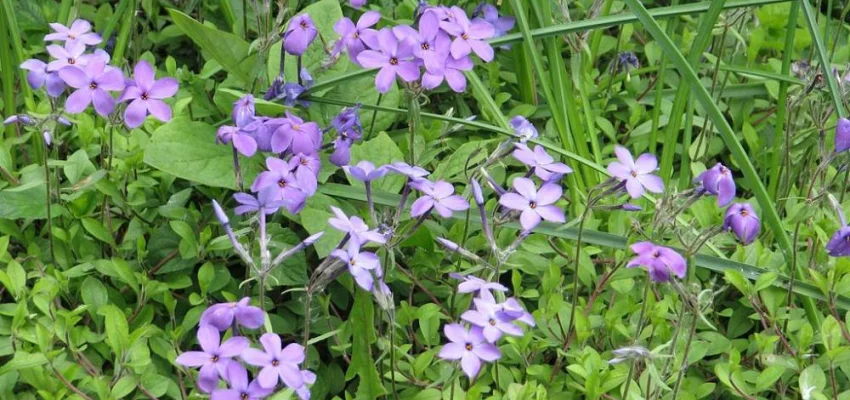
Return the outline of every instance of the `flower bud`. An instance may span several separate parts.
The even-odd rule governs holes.
[[[844,118],[839,118],[835,130],[835,152],[838,153],[843,152],[850,149],[850,119]]]
[[[731,205],[727,210],[723,226],[724,230],[733,232],[738,239],[745,245],[749,244],[754,241],[760,231],[760,220],[751,206],[747,203],[739,203]]]
[[[227,225],[229,224],[229,220],[226,214],[219,204],[216,200],[213,200],[212,203],[215,215],[222,225]]]

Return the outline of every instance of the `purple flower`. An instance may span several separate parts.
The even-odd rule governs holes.
[[[149,113],[159,120],[165,122],[170,121],[172,114],[171,109],[162,99],[174,96],[178,89],[177,79],[171,77],[155,80],[154,69],[145,61],[139,61],[134,68],[134,79],[135,85],[126,87],[119,101],[132,100],[127,107],[124,115],[125,123],[129,128],[136,128],[142,124]]]
[[[376,87],[380,93],[387,93],[397,76],[407,83],[419,79],[420,70],[413,58],[412,48],[406,41],[400,42],[389,29],[383,29],[378,34],[378,50],[365,50],[358,55],[357,59],[364,68],[380,68],[375,81]]]
[[[47,71],[52,72],[58,71],[64,67],[71,66],[83,67],[88,64],[89,57],[85,56],[85,45],[80,42],[71,42],[65,46],[53,45],[49,45],[45,48],[54,60],[47,64]]]
[[[469,203],[461,196],[454,194],[455,190],[451,184],[445,181],[438,181],[435,183],[425,180],[421,180],[413,183],[414,187],[425,195],[418,198],[411,206],[411,217],[418,217],[423,215],[433,209],[443,218],[450,218],[453,212],[464,211],[469,208]]]
[[[430,70],[426,71],[423,75],[422,82],[423,87],[430,90],[436,88],[445,80],[453,91],[460,93],[465,92],[467,81],[462,71],[470,71],[473,67],[473,61],[468,57],[464,57],[456,59],[450,57],[445,60],[445,64],[439,72],[435,73]],[[428,15],[432,13],[425,13]]]
[[[501,302],[502,312],[514,320],[522,322],[529,326],[535,326],[536,323],[532,315],[524,309],[518,301],[513,297],[512,297],[505,300],[502,304]]]
[[[255,117],[255,104],[253,95],[248,94],[233,103],[232,115],[232,119],[236,126],[246,126],[253,122]]]
[[[62,68],[59,72],[59,76],[70,86],[76,89],[67,99],[65,105],[65,111],[72,114],[80,113],[93,103],[95,111],[100,115],[105,117],[113,112],[115,105],[115,101],[108,91],[120,91],[124,89],[125,85],[123,73],[119,69],[112,67],[108,67],[99,59],[92,59],[85,68],[71,67]]]
[[[386,175],[389,171],[383,166],[376,168],[370,161],[362,160],[354,166],[346,166],[342,168],[354,178],[363,182],[370,182],[374,180],[379,179]]]
[[[317,179],[321,166],[321,162],[316,154],[308,154],[298,153],[293,156],[288,163],[292,169],[295,176],[298,187],[308,196],[312,196],[317,189]]]
[[[727,231],[731,230],[740,241],[745,245],[749,244],[754,241],[760,231],[760,220],[749,203],[738,203],[730,206],[727,210],[724,220],[723,229]]]
[[[446,63],[451,44],[451,39],[439,26],[439,18],[435,12],[425,12],[420,19],[418,24],[419,30],[413,36],[414,44],[413,51],[415,56],[423,61],[424,66],[429,73],[434,75],[441,76]],[[469,70],[472,66],[472,62],[469,59]],[[459,69],[457,61],[454,70]],[[464,68],[467,63],[463,63]]]
[[[345,263],[356,282],[363,290],[371,291],[374,283],[374,280],[371,271],[375,271],[379,278],[381,274],[380,267],[380,262],[377,255],[371,252],[360,252],[360,243],[352,238],[346,248],[347,250],[337,249],[332,252],[331,256],[337,258]]]
[[[396,162],[385,166],[388,170],[408,177],[408,179],[415,181],[423,178],[429,175],[430,172],[420,167],[416,166],[412,166],[404,162]]]
[[[264,351],[247,347],[240,357],[248,364],[262,368],[257,376],[257,380],[262,388],[274,389],[280,379],[288,387],[294,390],[304,385],[304,380],[299,366],[306,358],[305,348],[299,344],[292,343],[283,348],[280,337],[272,333],[265,333],[259,339]]]
[[[555,162],[553,157],[548,154],[542,146],[536,145],[533,151],[524,144],[520,143],[515,145],[516,149],[512,154],[513,157],[534,170],[535,175],[547,182],[560,179],[565,174],[574,172],[569,166],[559,162]]]
[[[283,46],[287,53],[298,56],[302,55],[310,44],[315,40],[318,32],[311,18],[308,14],[303,14],[293,17],[283,35]]]
[[[471,324],[482,328],[482,333],[486,340],[491,343],[495,343],[504,333],[513,336],[522,336],[523,332],[521,328],[513,323],[514,318],[502,312],[502,306],[486,298],[473,298],[475,309],[466,311],[461,315],[461,319]]]
[[[216,141],[222,143],[228,143],[232,142],[234,147],[241,154],[247,157],[251,157],[257,152],[258,144],[254,136],[249,132],[239,127],[224,125],[217,130]]]
[[[522,144],[530,140],[536,139],[538,136],[538,132],[534,126],[525,118],[521,116],[515,116],[510,120],[510,124]]]
[[[465,12],[457,6],[453,6],[448,13],[454,16],[454,21],[444,21],[440,23],[440,27],[447,32],[456,37],[451,45],[451,54],[455,59],[459,59],[468,55],[473,52],[486,62],[492,61],[494,56],[494,52],[492,48],[485,40],[493,37],[495,33],[493,26],[488,22],[481,20],[470,21]]]
[[[481,366],[481,361],[492,362],[501,358],[501,354],[498,348],[494,345],[486,341],[480,327],[472,327],[468,330],[459,324],[448,324],[444,326],[444,333],[451,343],[444,344],[438,355],[440,358],[450,360],[461,360],[461,367],[465,374],[471,379],[475,378],[479,373]]]
[[[839,118],[835,130],[835,152],[838,153],[843,152],[850,149],[850,119],[844,118]]]
[[[712,195],[717,195],[717,204],[721,207],[725,206],[734,199],[736,192],[736,186],[730,170],[718,162],[714,167],[705,171],[696,177],[694,182],[700,184],[703,189],[708,193]]]
[[[49,24],[54,33],[49,34],[44,37],[44,41],[66,41],[67,43],[76,42],[86,45],[95,45],[101,43],[102,39],[98,34],[91,32],[91,25],[87,20],[76,19],[72,24],[70,28],[58,23],[51,23]]]
[[[508,17],[500,17],[497,8],[494,6],[486,3],[482,3],[477,11],[479,11],[483,18],[483,20],[491,24],[494,29],[494,37],[503,36],[514,27],[516,21],[514,17],[506,16]]]
[[[233,210],[238,215],[242,215],[249,212],[258,212],[261,210],[266,214],[272,214],[278,211],[280,207],[288,206],[287,201],[278,199],[278,192],[273,186],[259,191],[256,197],[246,193],[235,193],[234,198],[240,205]]]
[[[463,280],[457,287],[459,293],[476,293],[493,290],[504,292],[508,291],[508,288],[497,282],[489,282],[475,276],[469,275],[465,276],[454,273],[450,275],[456,279]]]
[[[625,181],[626,190],[632,198],[638,198],[642,196],[646,190],[655,193],[662,193],[664,189],[664,182],[657,176],[652,174],[657,168],[657,160],[654,155],[647,153],[641,154],[635,162],[630,152],[624,147],[617,145],[614,149],[619,162],[612,162],[607,169],[611,175]]]
[[[368,226],[360,217],[356,216],[349,217],[339,208],[331,206],[331,209],[336,217],[328,219],[328,224],[340,231],[347,233],[351,238],[359,243],[364,243],[367,241],[382,244],[386,243],[386,239],[383,235],[379,233],[377,229],[370,230]]]
[[[350,155],[350,151],[353,141],[345,137],[339,136],[333,143],[334,150],[329,157],[329,161],[333,164],[337,166],[344,166],[349,164],[351,156]]]
[[[350,4],[353,8],[358,9],[359,9],[364,6],[367,2],[367,0],[350,0]]]
[[[13,115],[7,118],[3,122],[3,126],[8,125],[14,123],[20,123],[26,125],[33,125],[34,121],[28,115],[21,114],[17,115]]]
[[[36,59],[30,59],[23,62],[19,67],[28,71],[27,80],[30,86],[34,89],[38,89],[45,85],[48,95],[55,98],[61,95],[64,91],[65,87],[65,83],[59,76],[57,72],[47,72],[47,64],[40,60]]]
[[[834,233],[834,234],[829,241],[826,246],[829,255],[833,257],[845,257],[850,256],[850,226],[844,226]]]
[[[294,389],[294,392],[298,395],[301,400],[309,400],[311,395],[310,396],[310,391],[307,385],[311,385],[315,383],[316,379],[316,374],[310,371],[306,370],[302,370],[301,372],[303,384],[301,387]]]
[[[232,358],[243,353],[249,346],[248,338],[236,336],[229,339],[223,343],[220,342],[220,333],[214,326],[203,325],[198,328],[197,336],[200,347],[204,351],[191,351],[183,353],[174,361],[178,364],[189,367],[201,367],[199,372],[198,387],[207,394],[216,388],[219,377],[226,378],[227,368],[232,363]]]
[[[348,18],[343,18],[336,22],[334,26],[334,31],[342,37],[336,44],[333,51],[335,55],[341,53],[344,48],[347,51],[352,62],[359,65],[357,60],[357,56],[366,49],[378,47],[378,32],[370,27],[377,24],[380,19],[380,12],[376,11],[370,11],[363,14],[358,21],[356,25]]]
[[[359,139],[362,133],[362,126],[359,113],[361,105],[359,104],[353,107],[348,107],[344,108],[332,119],[331,124],[334,129],[342,136],[354,139]]]
[[[284,160],[274,157],[267,157],[266,164],[268,170],[259,174],[251,186],[252,191],[257,192],[270,191],[274,193],[274,197],[284,203],[289,211],[293,213],[300,211],[301,206],[306,200],[306,195],[300,186],[297,178],[293,171],[291,164]]]
[[[248,372],[240,363],[235,362],[231,362],[226,372],[226,381],[229,383],[230,389],[219,389],[212,392],[211,400],[260,400],[271,394],[275,390],[261,387],[257,379],[249,383]]]
[[[654,245],[653,243],[644,241],[633,244],[630,248],[637,255],[627,265],[628,269],[639,266],[645,266],[648,270],[650,278],[656,282],[667,282],[671,279],[670,274],[672,273],[680,278],[684,278],[687,270],[686,260],[677,252],[667,247]]]
[[[556,184],[549,183],[545,183],[537,190],[534,183],[529,178],[514,178],[513,186],[517,193],[510,192],[502,195],[499,200],[500,204],[506,207],[514,210],[521,211],[520,220],[522,228],[526,231],[531,231],[543,220],[560,223],[565,222],[565,216],[563,211],[553,204],[562,196],[562,188]]]
[[[207,308],[201,316],[200,321],[200,325],[210,325],[221,331],[225,331],[233,325],[234,320],[241,325],[251,329],[256,329],[262,326],[265,320],[265,313],[259,307],[251,306],[249,297],[244,297],[239,302],[220,303]]]
[[[316,154],[321,146],[321,142],[322,136],[321,131],[315,122],[307,122],[295,115],[287,111],[285,118],[278,119],[282,122],[273,132],[271,142],[272,150],[276,153],[281,153],[288,150],[294,154],[300,153],[309,154]]]

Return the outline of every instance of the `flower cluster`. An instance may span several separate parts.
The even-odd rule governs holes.
[[[310,399],[310,391],[307,385],[315,383],[316,376],[313,372],[301,369],[300,365],[306,358],[305,348],[295,342],[283,347],[280,337],[273,333],[264,333],[259,339],[262,350],[251,347],[251,340],[244,336],[237,336],[240,328],[257,329],[263,326],[266,316],[260,308],[250,305],[250,299],[246,297],[237,302],[216,304],[206,309],[201,316],[196,338],[202,351],[189,351],[181,354],[176,358],[175,363],[188,367],[199,367],[197,388],[206,393],[211,393],[211,398],[217,400],[258,400],[272,394],[282,386],[291,389],[303,400]],[[246,366],[257,368],[254,381],[249,381],[249,372]],[[231,336],[222,343],[222,331],[228,338],[228,330]],[[227,388],[219,388],[222,381],[226,384]]]
[[[536,326],[533,318],[513,296],[502,302],[497,302],[491,290],[505,292],[509,289],[498,283],[491,282],[472,276],[452,275],[456,278],[462,280],[458,287],[458,293],[472,293],[476,295],[473,299],[473,307],[461,314],[461,319],[467,326],[457,323],[444,325],[444,333],[450,342],[443,345],[438,355],[444,360],[460,360],[462,370],[470,379],[474,379],[479,373],[483,362],[492,362],[501,358],[501,353],[496,344],[503,335],[519,337],[524,335],[523,329],[515,322],[520,322],[529,326]]]
[[[488,63],[494,59],[494,50],[485,40],[504,34],[514,26],[514,18],[500,17],[494,6],[482,7],[476,14],[481,16],[471,19],[461,7],[426,6],[420,10],[416,26],[404,25],[374,29],[380,19],[378,11],[370,11],[363,14],[356,24],[348,18],[343,18],[335,24],[334,31],[342,37],[336,42],[332,55],[337,57],[345,50],[353,63],[365,68],[379,69],[375,81],[376,87],[380,93],[387,93],[397,77],[406,82],[413,82],[421,79],[421,85],[426,89],[433,89],[445,82],[456,92],[463,92],[466,88],[466,79],[463,73],[473,68],[472,53]]]
[[[133,79],[127,79],[119,68],[109,65],[110,55],[100,48],[86,54],[87,47],[99,44],[102,40],[98,34],[91,32],[91,24],[87,21],[78,19],[73,22],[70,28],[58,23],[49,24],[54,32],[45,36],[46,42],[63,42],[63,45],[52,44],[45,47],[52,59],[48,63],[35,59],[26,60],[21,64],[21,68],[28,70],[27,81],[34,90],[45,86],[48,96],[56,98],[62,96],[67,86],[75,90],[65,100],[65,112],[72,114],[80,113],[92,105],[96,113],[103,117],[108,117],[115,111],[117,103],[128,103],[123,115],[125,124],[129,129],[141,126],[148,114],[163,122],[169,121],[172,115],[171,108],[162,100],[176,95],[178,88],[177,80],[173,78],[155,79],[155,71],[146,61],[140,61],[135,65]],[[116,100],[110,92],[121,92],[120,97]]]

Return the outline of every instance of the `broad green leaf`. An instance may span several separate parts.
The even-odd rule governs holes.
[[[822,390],[826,384],[826,377],[822,369],[819,365],[815,364],[806,368],[800,375],[798,380],[799,384],[799,388],[802,398],[806,400],[814,398],[814,394]]]
[[[47,358],[43,354],[37,353],[29,353],[19,350],[14,353],[14,357],[10,360],[6,361],[4,365],[0,366],[0,377],[8,372],[13,371],[30,368],[42,365],[48,362]]]
[[[108,293],[104,284],[99,280],[92,276],[88,276],[83,282],[81,286],[81,296],[84,304],[89,305],[91,312],[96,314],[100,308],[108,303]]]
[[[0,218],[5,219],[43,219],[47,217],[46,196],[46,187],[43,179],[30,182],[8,189],[0,190]]]
[[[83,226],[88,233],[95,238],[110,245],[114,247],[116,246],[115,242],[112,236],[108,230],[98,221],[92,218],[83,218],[81,221]]]
[[[353,342],[351,362],[346,373],[346,381],[358,376],[359,382],[357,392],[357,398],[376,399],[385,393],[372,353],[371,345],[377,340],[375,330],[373,301],[370,293],[355,287],[356,292],[354,304],[348,321],[352,324]]]
[[[190,39],[196,43],[207,57],[216,60],[226,70],[241,80],[244,84],[250,84],[255,74],[252,70],[255,56],[249,56],[249,44],[238,36],[202,24],[174,8],[169,8],[168,11],[173,21]]]
[[[106,341],[116,355],[122,354],[129,347],[129,327],[124,313],[117,307],[111,304],[107,304],[100,309],[98,313],[104,317],[105,325]]]

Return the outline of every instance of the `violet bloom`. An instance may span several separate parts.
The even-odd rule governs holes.
[[[447,32],[456,37],[451,45],[451,54],[455,59],[459,59],[468,55],[473,52],[486,62],[492,61],[494,56],[494,52],[492,48],[485,40],[493,37],[495,33],[493,26],[488,22],[481,20],[470,21],[467,16],[464,10],[454,5],[449,12],[454,18],[454,22],[446,21],[440,22],[440,27]]]
[[[260,173],[251,186],[251,190],[255,192],[262,192],[267,190],[273,192],[276,199],[283,201],[287,208],[291,212],[295,213],[294,209],[301,209],[293,205],[302,204],[306,201],[306,195],[300,187],[291,165],[287,161],[274,157],[267,157],[266,164],[268,170]]]
[[[178,87],[177,79],[168,77],[156,81],[153,68],[146,61],[139,61],[134,68],[134,86],[127,86],[119,101],[127,101],[132,100],[127,107],[124,115],[125,123],[129,128],[135,128],[141,125],[148,114],[152,115],[157,119],[164,122],[170,121],[172,114],[171,108],[161,99],[172,97],[177,93]]]
[[[259,191],[256,197],[246,193],[235,193],[234,198],[240,205],[233,210],[238,215],[242,215],[249,212],[258,212],[261,210],[266,214],[272,214],[278,211],[280,207],[288,206],[287,200],[278,199],[278,191],[273,187],[269,187]]]
[[[536,323],[532,315],[524,309],[520,303],[513,297],[512,297],[505,300],[502,304],[501,302],[502,312],[510,318],[514,320],[522,322],[529,326],[535,326]]]
[[[228,143],[232,142],[235,149],[241,154],[247,157],[253,156],[257,152],[258,144],[256,138],[247,131],[235,126],[224,125],[217,130],[216,137],[216,141],[222,143]]]
[[[409,180],[415,181],[423,178],[429,175],[430,172],[420,167],[416,166],[412,166],[404,162],[395,162],[385,166],[388,170],[396,173],[402,175],[407,176]]]
[[[276,153],[281,153],[287,150],[293,153],[316,154],[321,146],[322,135],[317,123],[313,122],[307,122],[295,115],[287,111],[285,118],[282,118],[282,123],[273,133],[271,141],[272,150]]]
[[[65,67],[71,66],[82,67],[86,66],[90,58],[84,55],[86,49],[84,44],[81,42],[72,42],[65,45],[65,47],[57,45],[48,45],[46,48],[47,52],[55,59],[47,64],[47,71],[52,72],[58,71]]]
[[[100,115],[105,117],[113,112],[115,105],[115,100],[107,91],[120,91],[124,89],[125,83],[123,74],[118,68],[108,67],[100,59],[92,59],[85,68],[71,67],[62,68],[59,72],[59,76],[70,86],[76,89],[67,99],[65,105],[65,111],[72,114],[80,113],[93,103],[95,111]]]
[[[510,16],[500,17],[497,8],[491,4],[483,3],[479,7],[477,11],[479,11],[484,21],[490,23],[494,29],[494,33],[493,37],[503,36],[515,26],[515,18]]]
[[[306,359],[305,348],[299,344],[292,343],[283,348],[280,337],[273,333],[265,333],[259,339],[264,351],[252,348],[246,348],[240,357],[248,364],[262,368],[256,377],[261,387],[272,389],[276,386],[279,380],[293,390],[305,385],[299,365]]]
[[[760,231],[760,220],[749,203],[738,203],[730,206],[727,210],[724,220],[723,229],[727,231],[731,230],[740,241],[745,245],[752,243],[758,235]]]
[[[378,34],[378,50],[365,50],[358,55],[357,59],[364,68],[380,68],[375,81],[376,87],[380,93],[387,93],[398,75],[404,82],[411,82],[419,79],[420,70],[413,58],[412,47],[405,41],[399,42],[390,29],[383,29]]]
[[[316,374],[310,371],[306,370],[301,370],[302,380],[304,384],[300,387],[293,389],[297,396],[302,400],[309,400],[311,396],[310,391],[307,385],[313,385],[316,381]]]
[[[102,38],[96,33],[90,32],[92,28],[90,22],[80,19],[73,21],[70,28],[58,23],[50,23],[49,25],[54,32],[45,36],[44,41],[54,41],[79,42],[85,45],[95,45],[102,42]]]
[[[335,217],[328,219],[328,224],[340,231],[344,232],[349,235],[352,240],[355,240],[359,243],[364,243],[368,241],[381,244],[386,243],[386,239],[383,235],[379,233],[377,229],[370,230],[367,224],[358,216],[353,216],[349,217],[339,208],[332,206],[330,207]]]
[[[354,178],[363,182],[369,182],[384,177],[389,171],[383,166],[376,168],[373,163],[365,160],[359,162],[354,166],[346,166],[342,168]]]
[[[565,222],[564,212],[554,204],[562,195],[562,187],[552,183],[545,183],[537,190],[532,180],[520,177],[514,179],[513,186],[517,193],[509,192],[502,195],[498,201],[501,205],[514,210],[521,211],[520,220],[522,228],[526,231],[531,231],[543,220],[559,223]]]
[[[64,92],[65,84],[63,80],[59,77],[58,72],[47,72],[47,64],[40,60],[36,59],[30,59],[23,62],[19,67],[28,71],[27,78],[28,84],[34,89],[38,89],[46,85],[46,90],[49,96],[54,98],[59,96]]]
[[[301,14],[291,19],[287,29],[283,34],[283,46],[286,52],[293,55],[300,56],[305,52],[307,48],[316,38],[318,32],[311,18],[308,14]]]
[[[833,257],[845,257],[850,256],[850,226],[844,226],[834,233],[826,246],[829,255]]]
[[[717,196],[717,204],[721,207],[725,206],[734,199],[736,192],[736,186],[730,170],[718,162],[714,167],[703,172],[695,178],[694,182],[700,184],[703,189],[709,194]]]
[[[415,188],[424,194],[411,205],[411,217],[417,217],[421,216],[433,209],[443,218],[449,218],[455,212],[464,211],[469,208],[469,203],[461,196],[454,194],[455,190],[452,184],[445,181],[439,181],[432,183],[426,180],[422,180],[412,184]]]
[[[321,166],[321,162],[316,154],[309,154],[297,153],[290,159],[289,164],[293,171],[298,187],[306,196],[311,196],[316,192],[318,183],[317,179]]]
[[[226,372],[234,357],[243,353],[250,346],[247,338],[238,336],[232,337],[223,343],[220,342],[221,338],[219,332],[214,326],[203,325],[198,328],[197,336],[200,347],[204,351],[191,351],[183,353],[174,361],[178,364],[189,367],[200,367],[198,385],[201,390],[208,393],[215,389],[218,383],[219,377],[226,378]]]
[[[850,149],[850,119],[840,117],[835,128],[835,153],[843,152]]]
[[[259,384],[258,380],[249,381],[247,369],[239,363],[235,362],[231,362],[226,372],[226,380],[229,384],[230,389],[219,389],[212,392],[211,396],[211,400],[260,400],[271,394],[275,390],[271,388],[264,388]]]
[[[453,273],[451,276],[462,281],[457,288],[458,293],[478,293],[484,291],[488,292],[492,290],[504,292],[508,291],[508,288],[497,282],[489,282],[475,276],[471,275],[466,276]]]
[[[329,161],[334,165],[339,166],[344,166],[349,164],[351,158],[350,151],[353,142],[352,140],[342,136],[339,136],[333,143],[333,147],[334,149],[332,153],[329,157]]]
[[[380,275],[380,262],[377,255],[371,252],[360,252],[360,243],[352,239],[347,246],[345,250],[339,249],[334,250],[330,255],[344,262],[347,266],[350,273],[360,287],[367,291],[371,291],[374,283],[374,279],[372,275],[371,271],[375,271],[376,275]]]
[[[376,11],[370,11],[363,14],[359,19],[356,25],[348,18],[342,18],[334,24],[334,31],[341,36],[334,47],[333,54],[340,54],[343,50],[347,51],[350,58],[354,63],[360,65],[357,61],[357,56],[366,49],[379,47],[378,42],[378,32],[371,28],[377,24],[380,19],[380,12]]]
[[[475,378],[478,374],[481,368],[482,360],[486,362],[492,362],[501,358],[501,354],[498,348],[494,344],[488,343],[485,339],[481,328],[477,327],[472,327],[468,330],[459,324],[448,324],[444,326],[444,333],[451,343],[444,344],[438,355],[440,358],[448,360],[461,360],[461,367],[465,374],[471,379]]]
[[[224,331],[231,327],[235,320],[238,324],[251,329],[256,329],[262,326],[265,320],[265,313],[259,307],[251,306],[249,297],[244,297],[239,302],[219,303],[207,308],[201,316],[200,321],[200,325],[210,325],[216,328],[220,331]]]
[[[461,319],[471,324],[482,328],[482,334],[488,342],[494,343],[505,334],[513,336],[522,336],[523,332],[521,328],[513,323],[514,319],[502,312],[502,306],[486,298],[473,298],[475,308],[464,312],[461,316]]]
[[[514,158],[533,169],[535,174],[541,179],[548,182],[560,179],[565,174],[574,172],[569,166],[559,162],[555,162],[553,157],[548,154],[542,146],[536,145],[533,151],[524,144],[520,143],[515,145],[517,149],[511,154]]]
[[[350,0],[350,4],[353,8],[358,9],[359,9],[364,6],[367,2],[367,0]]]
[[[687,270],[686,260],[677,252],[667,247],[655,245],[652,242],[637,242],[630,247],[632,251],[636,253],[636,257],[631,260],[627,265],[628,268],[643,266],[647,268],[651,279],[656,282],[668,282],[671,278],[671,273],[680,278],[684,278]]]
[[[530,140],[536,139],[538,136],[538,132],[534,126],[525,118],[521,116],[515,116],[510,120],[510,124],[522,144]]]
[[[611,175],[624,181],[626,189],[629,194],[632,198],[638,198],[642,196],[646,190],[655,193],[662,193],[664,189],[664,182],[657,176],[652,174],[657,168],[657,160],[654,155],[647,153],[641,154],[635,161],[630,152],[624,147],[617,145],[614,149],[619,162],[612,162],[607,169]]]
[[[459,93],[463,93],[466,88],[467,82],[463,71],[469,71],[473,69],[473,61],[468,57],[463,57],[458,60],[448,56],[443,67],[437,74],[428,69],[423,75],[422,82],[422,86],[427,89],[433,89],[439,86],[445,80],[453,91]],[[433,13],[425,13],[428,15]]]
[[[255,109],[254,95],[248,94],[239,99],[233,103],[232,116],[233,123],[237,126],[246,126],[254,120],[256,114]]]
[[[425,12],[421,17],[418,24],[419,30],[413,36],[414,43],[413,52],[416,57],[422,60],[427,72],[441,78],[443,69],[446,65],[448,55],[451,44],[451,39],[439,26],[439,18],[435,12]],[[466,66],[467,63],[459,64],[453,66],[454,71]],[[469,59],[469,69],[472,69],[472,63]],[[465,87],[465,78],[463,87]],[[440,84],[438,82],[434,87]]]
[[[359,114],[361,105],[359,104],[355,106],[343,108],[332,120],[331,123],[332,127],[341,135],[354,139],[359,139],[362,132],[362,125]]]

